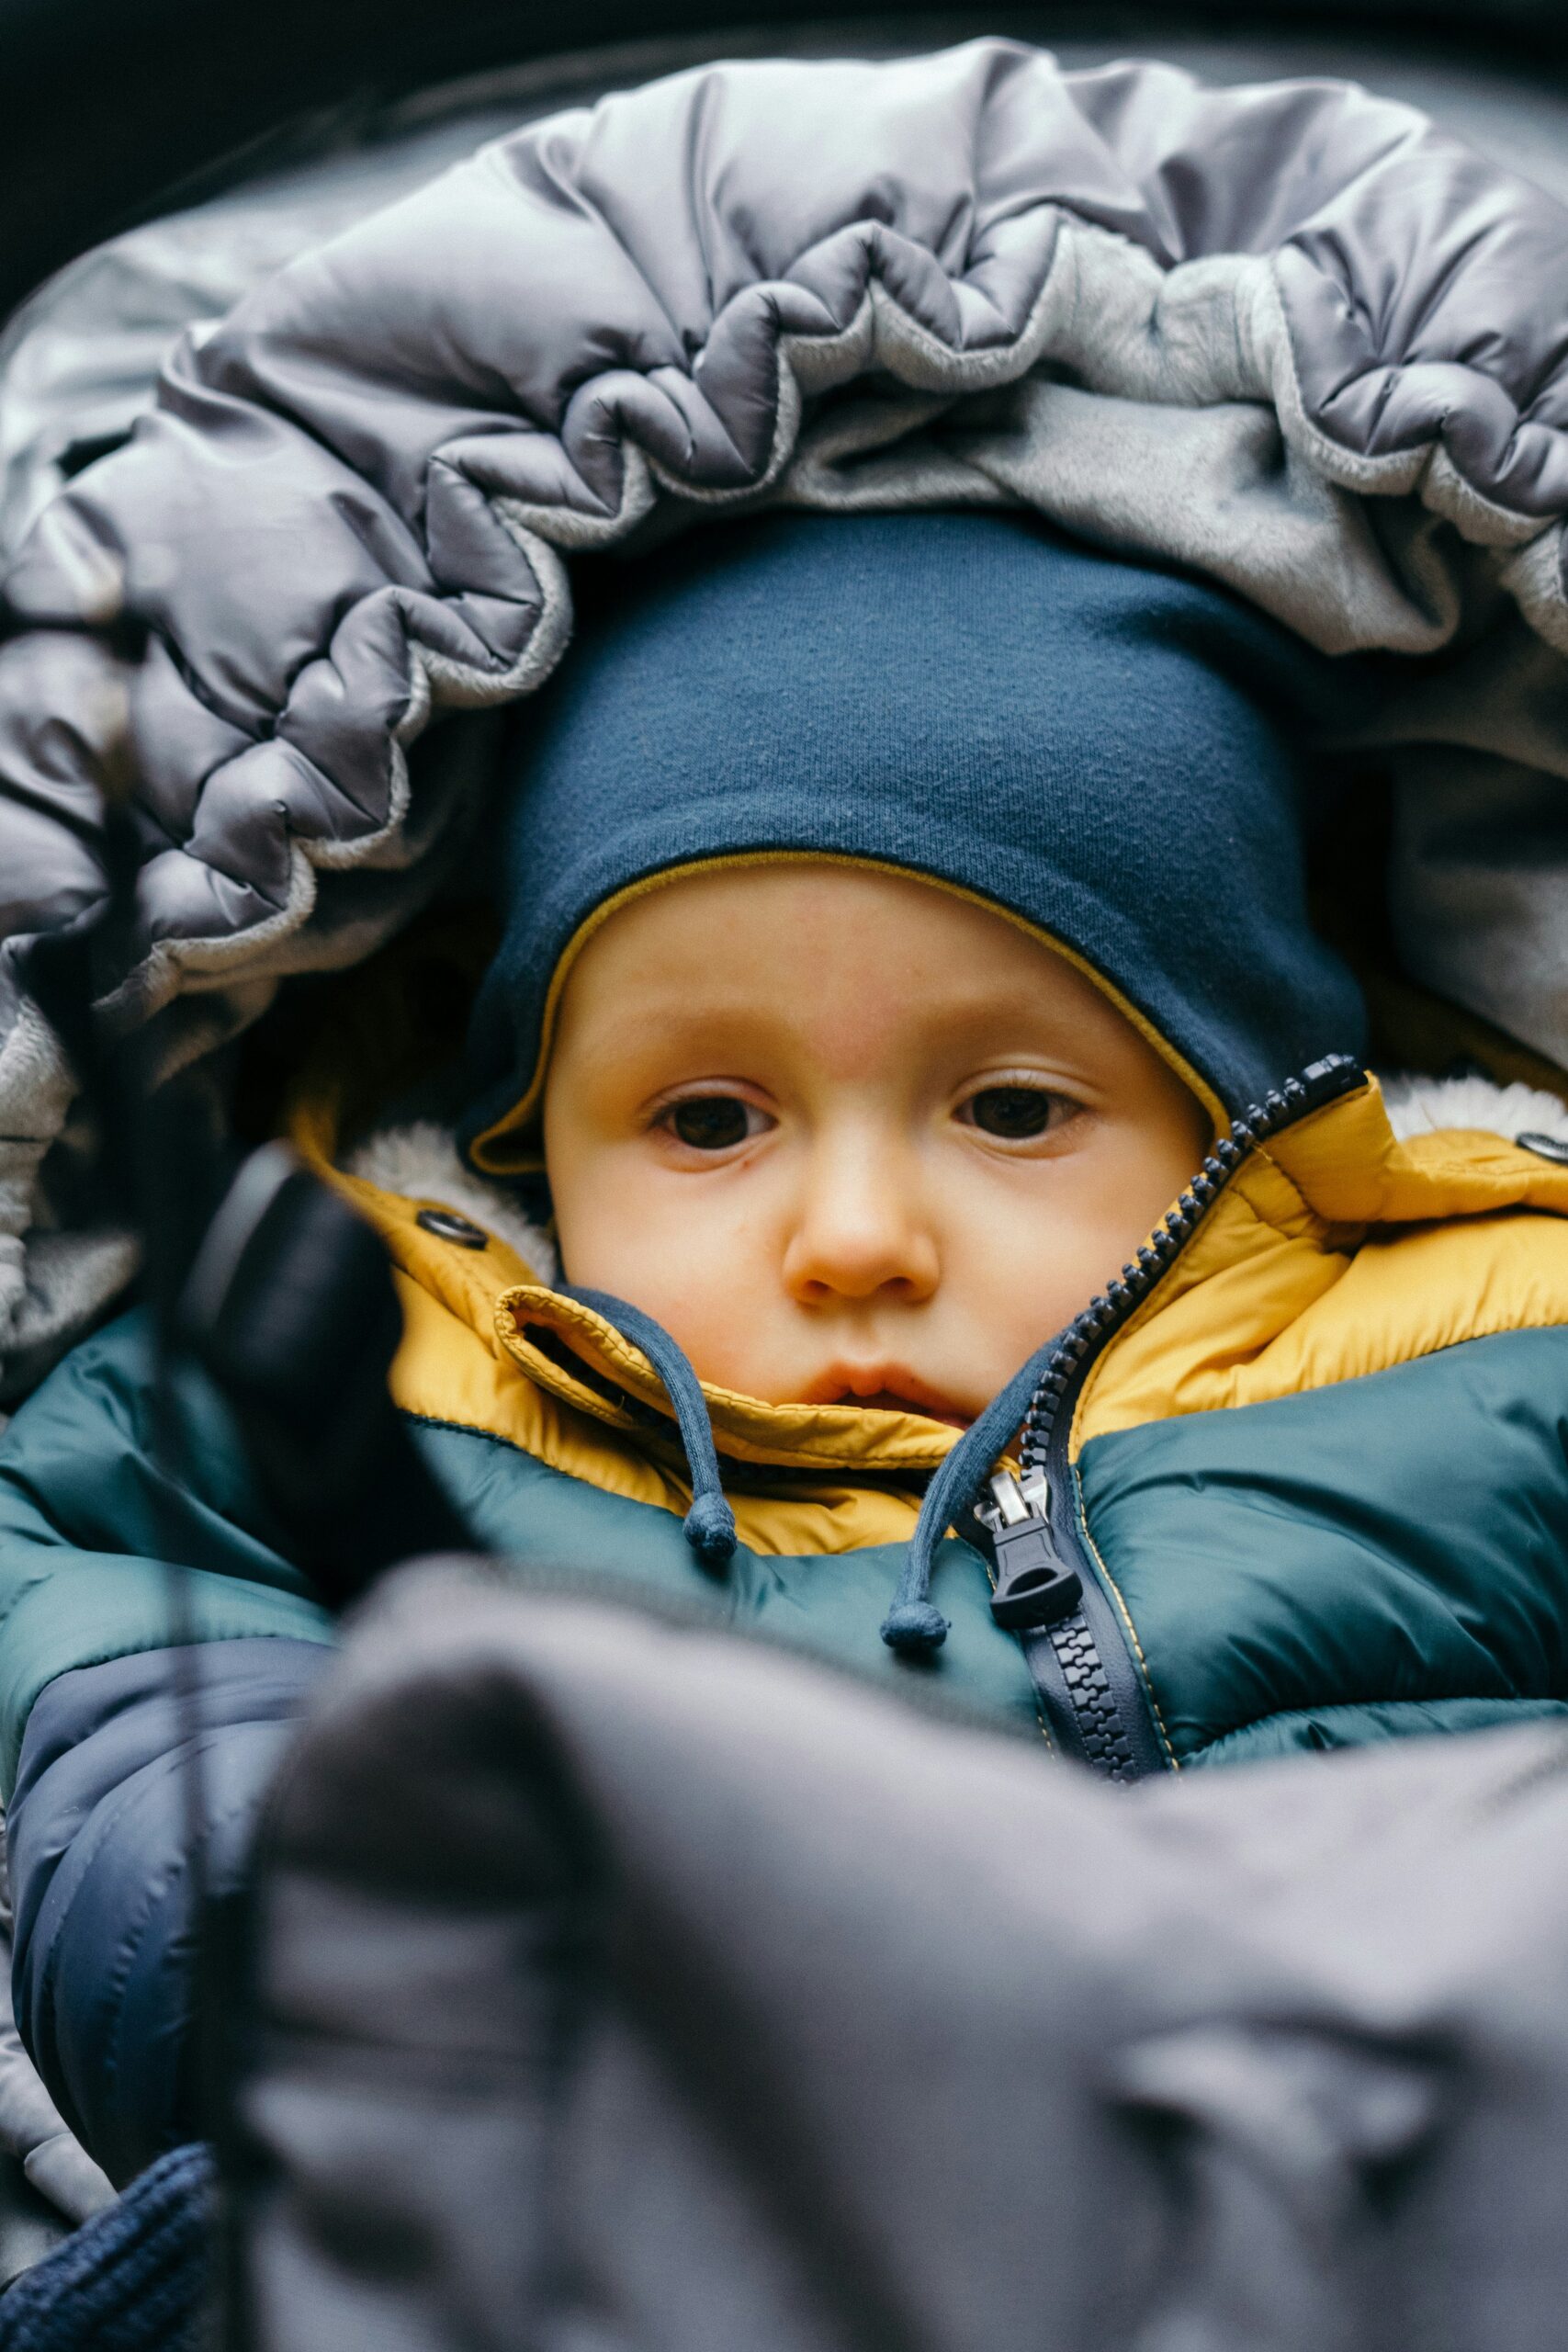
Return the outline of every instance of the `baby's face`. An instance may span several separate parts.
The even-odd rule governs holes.
[[[841,865],[789,863],[699,874],[655,889],[614,913],[583,948],[565,988],[544,1105],[545,1148],[567,1279],[625,1297],[666,1326],[705,1381],[768,1401],[899,1403],[964,1423],[1123,1265],[1190,1178],[1212,1140],[1209,1119],[1179,1080],[1088,978],[1003,917],[911,878]]]

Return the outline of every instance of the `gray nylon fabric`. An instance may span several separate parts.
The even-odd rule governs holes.
[[[708,59],[708,44],[669,39],[505,69],[364,115],[362,101],[314,126],[304,154],[188,209],[131,229],[67,266],[24,303],[0,331],[0,557],[5,555],[94,444],[118,442],[153,402],[161,371],[184,332],[206,332],[259,280],[376,208],[412,190],[479,143],[540,116]],[[1161,33],[1160,58],[1220,86],[1319,75],[1325,70],[1413,105],[1500,164],[1568,202],[1568,87],[1528,83],[1484,62],[1464,66],[1338,32],[1330,42],[1270,36],[1192,39],[1175,26]],[[1055,51],[1073,70],[1102,66],[1120,53],[1104,43],[1067,42]],[[792,29],[777,27],[766,39],[772,53],[795,51]]]
[[[1116,1792],[1011,1738],[935,1719],[762,1645],[443,1565],[383,1587],[322,1683],[274,1797],[260,1851],[241,2086],[243,2265],[254,2352],[428,2352],[455,2344],[766,2352],[979,2352],[1047,2342],[1061,2352],[1547,2352],[1558,2343],[1568,2273],[1560,2158],[1568,2109],[1567,1736],[1546,1729],[1389,1748]]]
[[[656,535],[697,512],[769,498],[828,506],[1020,502],[1098,541],[1191,564],[1236,587],[1329,651],[1375,646],[1418,657],[1372,734],[1401,774],[1393,905],[1408,968],[1546,1053],[1568,1059],[1564,516],[1568,510],[1568,209],[1397,103],[1327,81],[1213,90],[1157,63],[1066,73],[1040,51],[982,40],[927,59],[705,66],[530,125],[295,259],[179,345],[130,445],[90,466],[39,514],[6,575],[13,598],[37,616],[112,603],[124,579],[156,628],[139,707],[143,833],[141,958],[116,998],[128,1018],[158,1012],[171,1058],[204,1053],[263,1010],[284,973],[354,962],[410,915],[457,855],[486,764],[450,727],[409,756],[434,715],[513,701],[547,675],[570,638],[569,559]],[[99,1304],[125,1251],[72,1234],[30,1261],[42,1161],[69,1116],[70,1075],[18,978],[23,944],[96,899],[99,870],[77,824],[115,704],[96,648],[40,628],[0,650],[0,1353],[13,1388]]]
[[[465,108],[456,120],[400,128],[395,121],[377,141],[296,163],[193,209],[139,227],[77,258],[20,307],[0,333],[0,554],[15,547],[40,509],[76,471],[82,450],[127,437],[138,416],[153,404],[160,373],[183,333],[208,330],[260,280],[369,212],[412,191],[489,137],[515,129],[529,110],[521,92],[510,100]]]

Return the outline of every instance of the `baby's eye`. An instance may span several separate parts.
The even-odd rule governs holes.
[[[1041,1086],[995,1085],[979,1090],[961,1105],[957,1116],[990,1136],[1006,1140],[1024,1140],[1038,1137],[1070,1117],[1077,1107],[1066,1098]]]
[[[765,1122],[762,1114],[741,1098],[725,1093],[680,1101],[664,1112],[660,1122],[686,1147],[711,1153],[732,1148],[762,1130]]]

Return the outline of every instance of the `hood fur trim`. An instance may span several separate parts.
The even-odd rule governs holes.
[[[1402,1142],[1428,1132],[1477,1130],[1498,1135],[1512,1142],[1524,1133],[1544,1134],[1568,1145],[1568,1106],[1556,1096],[1521,1083],[1499,1085],[1482,1076],[1438,1079],[1407,1073],[1392,1075],[1382,1080],[1383,1102],[1394,1134]]]
[[[374,1132],[344,1162],[346,1173],[400,1197],[441,1204],[465,1216],[510,1246],[544,1283],[553,1284],[558,1277],[558,1253],[551,1236],[525,1217],[514,1195],[502,1185],[490,1183],[471,1171],[459,1157],[453,1133],[433,1121],[418,1121]]]

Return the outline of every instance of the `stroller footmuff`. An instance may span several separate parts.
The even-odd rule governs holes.
[[[1383,1752],[1122,1792],[1045,1770],[1024,1745],[902,1707],[805,1661],[705,1626],[444,1566],[408,1572],[362,1619],[269,1808],[248,1941],[254,1968],[236,2111],[236,2278],[259,2352],[589,2340],[795,2351],[920,2342],[959,2352],[1018,2342],[1313,2352],[1360,2345],[1550,2346],[1563,2288],[1552,2156],[1568,2125],[1564,1932],[1555,1865],[1568,1797],[1561,1729]]]

